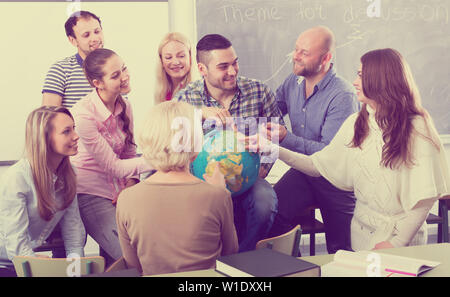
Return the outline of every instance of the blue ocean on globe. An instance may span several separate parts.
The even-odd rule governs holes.
[[[255,182],[258,176],[260,165],[260,155],[256,153],[245,151],[244,144],[237,140],[237,133],[232,130],[213,130],[204,136],[205,137],[202,149],[192,164],[192,171],[195,176],[202,179],[204,174],[211,176],[215,167],[211,165],[217,160],[220,170],[225,178],[227,188],[231,193],[233,197],[241,194],[250,188]]]

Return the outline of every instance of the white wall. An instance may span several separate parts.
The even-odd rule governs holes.
[[[196,16],[196,5],[195,0],[168,0],[169,10],[169,30],[183,33],[192,43],[192,45],[195,49],[197,39]]]
[[[153,104],[154,75],[157,58],[157,47],[162,36],[168,32],[168,2],[53,2],[0,2],[0,51],[2,62],[0,69],[0,88],[2,92],[0,103],[0,161],[19,159],[23,151],[25,122],[30,111],[40,106],[42,98],[41,91],[45,76],[51,64],[58,60],[76,53],[76,49],[68,41],[63,28],[69,14],[79,8],[93,12],[101,18],[105,39],[105,47],[116,51],[123,59],[130,70],[132,91],[129,96],[135,115],[135,126],[137,132],[146,112]]]

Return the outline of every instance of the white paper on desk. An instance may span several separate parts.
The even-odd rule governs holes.
[[[350,251],[339,250],[334,256],[334,261],[325,265],[321,266],[321,276],[326,277],[345,277],[390,276],[400,276],[404,277],[411,276],[417,276],[424,272],[429,270],[439,265],[439,262],[413,258],[386,254],[370,251],[348,252]]]

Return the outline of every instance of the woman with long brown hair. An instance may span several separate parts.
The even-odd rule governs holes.
[[[74,129],[74,121],[70,112],[65,107],[43,106],[31,112],[26,121],[25,156],[7,170],[2,176],[0,183],[0,258],[11,260],[16,255],[29,256],[35,255],[33,249],[41,245],[47,238],[59,222],[67,256],[74,253],[80,256],[85,256],[83,250],[85,238],[85,230],[79,214],[78,205],[76,198],[76,179],[74,171],[70,163],[69,156],[77,155],[77,143],[79,138]]]
[[[152,170],[142,157],[137,157],[133,133],[133,117],[130,102],[121,95],[130,93],[130,76],[127,68],[122,59],[114,52],[108,49],[96,49],[87,56],[83,65],[86,77],[95,90],[79,101],[72,110],[77,126],[76,130],[80,137],[79,154],[71,160],[77,170],[77,190],[80,213],[87,232],[100,246],[106,253],[107,264],[121,256],[121,252],[117,234],[117,229],[115,219],[115,203],[118,195],[123,189],[132,185],[139,181],[139,174]]]
[[[391,49],[380,49],[368,52],[362,56],[360,69],[354,83],[358,98],[362,105],[361,111],[350,116],[343,124],[331,143],[321,151],[309,156],[294,153],[279,147],[279,158],[291,166],[312,176],[323,176],[338,188],[354,192],[357,199],[351,226],[352,250],[365,250],[424,244],[426,240],[426,219],[429,211],[437,199],[450,193],[450,177],[445,152],[431,118],[426,110],[422,107],[419,93],[408,65],[398,51]],[[266,149],[273,147],[265,141]],[[253,143],[248,147],[256,147]],[[255,137],[250,142],[256,142]]]

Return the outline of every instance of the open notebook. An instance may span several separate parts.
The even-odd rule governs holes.
[[[339,250],[334,256],[334,261],[325,265],[321,266],[321,276],[328,277],[355,277],[380,276],[384,277],[391,276],[416,276],[437,266],[441,263],[432,261],[399,256],[380,253],[372,251],[364,251],[354,252]]]

